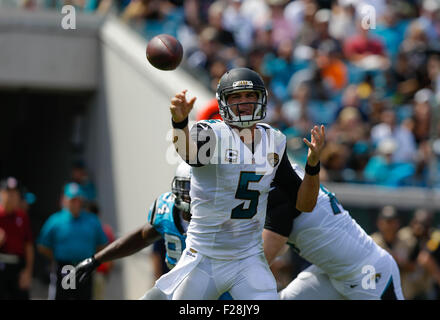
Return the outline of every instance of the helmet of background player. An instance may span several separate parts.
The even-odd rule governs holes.
[[[172,182],[172,193],[176,196],[175,203],[176,207],[186,213],[190,213],[190,201],[191,203],[190,194],[191,165],[190,167],[186,162],[182,162],[177,168],[174,178]]]
[[[265,118],[266,114],[267,96],[267,91],[263,81],[259,74],[254,71],[247,68],[235,68],[225,73],[220,80],[216,92],[216,97],[218,101],[220,113],[224,121],[230,125],[242,128],[250,127]],[[253,112],[249,115],[240,115],[240,105],[249,105],[249,102],[230,104],[227,103],[228,96],[239,91],[252,91],[257,93],[258,99],[254,104]],[[238,115],[233,112],[230,108],[237,106]]]

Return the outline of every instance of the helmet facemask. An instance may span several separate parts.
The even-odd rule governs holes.
[[[266,114],[266,94],[265,89],[245,89],[227,88],[220,92],[220,96],[216,98],[219,100],[219,107],[220,113],[224,121],[231,125],[242,128],[250,127],[265,118]],[[249,91],[257,93],[258,98],[256,102],[242,102],[238,103],[228,104],[227,100],[230,95],[234,93],[241,92],[249,92]],[[253,105],[253,110],[252,114],[241,115],[241,110],[243,105]],[[235,107],[238,114],[235,114],[231,109]]]
[[[190,178],[175,176],[172,182],[172,192],[176,197],[175,202],[175,206],[179,209],[185,213],[189,213],[190,211],[190,205],[191,201],[190,194]]]

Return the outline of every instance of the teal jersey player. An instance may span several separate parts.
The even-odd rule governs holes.
[[[172,269],[176,264],[185,248],[186,230],[187,230],[188,222],[183,219],[181,214],[179,214],[179,210],[175,205],[175,194],[168,192],[159,196],[149,209],[148,218],[149,223],[160,233],[165,242],[166,256],[166,262],[169,269]],[[218,299],[223,300],[232,300],[232,298],[228,292],[226,292]]]
[[[183,219],[179,209],[175,205],[176,196],[170,191],[159,196],[149,209],[148,220],[152,227],[156,229],[157,231],[165,241],[166,257],[166,262],[169,269],[172,269],[176,264],[185,248],[186,231],[188,222]]]

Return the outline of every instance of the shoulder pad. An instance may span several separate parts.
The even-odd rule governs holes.
[[[257,126],[258,127],[265,129],[267,132],[267,130],[272,131],[278,135],[285,135],[278,129],[273,127],[268,124],[264,123],[258,123]]]
[[[211,130],[215,131],[216,132],[220,132],[229,128],[229,126],[225,124],[226,123],[220,120],[201,120],[196,123],[197,131],[204,130],[208,131]]]
[[[210,120],[200,120],[195,124],[200,125],[206,125],[211,126],[213,125],[224,124],[224,122],[220,120],[212,119]]]
[[[197,127],[199,127],[205,129],[212,128],[212,129],[216,128],[220,128],[227,125],[223,122],[224,121],[214,119],[212,120],[201,120],[196,123]]]
[[[207,123],[212,124],[216,123],[223,122],[223,121],[216,119],[212,119],[208,120],[201,120],[196,123]]]
[[[159,201],[172,202],[174,201],[175,197],[173,193],[171,192],[167,192],[162,194],[158,197],[158,199]]]
[[[271,126],[265,123],[257,123],[257,127],[261,127],[267,130],[272,128]]]
[[[174,194],[172,192],[168,192],[162,194],[157,198],[151,206],[149,210],[148,216],[148,220],[151,225],[155,225],[157,215],[159,214],[160,215],[165,213],[168,211],[172,210],[175,198]]]

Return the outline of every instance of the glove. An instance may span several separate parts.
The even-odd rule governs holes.
[[[88,258],[79,263],[75,268],[75,275],[77,283],[80,285],[84,284],[85,281],[89,278],[92,273],[100,264],[93,256],[90,258]]]

